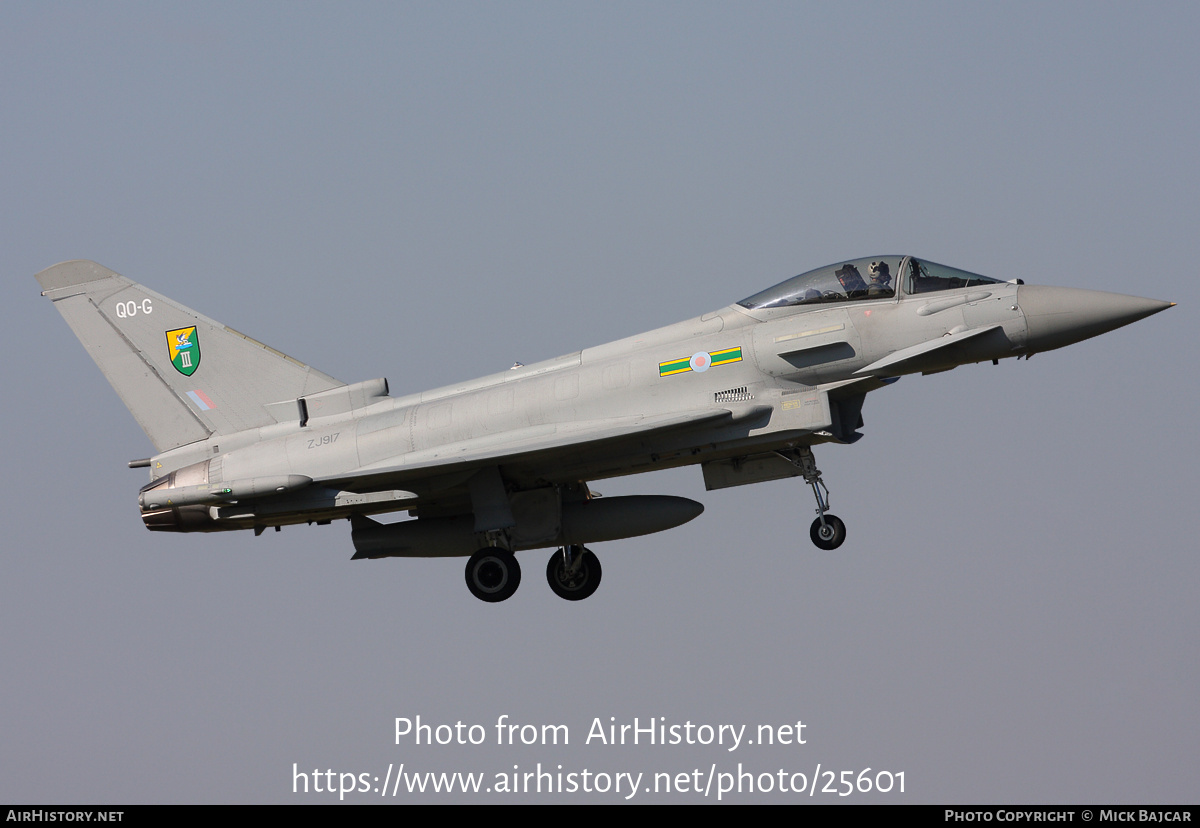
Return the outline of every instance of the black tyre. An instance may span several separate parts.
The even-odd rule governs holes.
[[[572,572],[568,572],[561,549],[552,554],[547,564],[547,580],[551,588],[559,597],[573,601],[581,600],[590,596],[595,592],[601,582],[602,570],[597,555],[584,548],[576,569]]]
[[[520,567],[513,553],[498,547],[487,547],[479,550],[470,557],[467,563],[465,575],[468,588],[475,597],[486,602],[501,602],[512,596],[520,585],[521,575]]]
[[[830,514],[824,514],[825,525],[822,525],[820,517],[814,521],[810,529],[810,536],[813,543],[819,548],[825,550],[832,550],[841,546],[846,537],[846,528],[844,522],[839,518]]]

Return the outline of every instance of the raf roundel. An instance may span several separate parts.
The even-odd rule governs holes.
[[[692,371],[699,373],[705,371],[711,366],[712,362],[710,355],[706,352],[698,352],[690,358],[689,363]]]

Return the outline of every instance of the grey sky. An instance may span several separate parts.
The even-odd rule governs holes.
[[[0,802],[329,802],[330,796],[293,797],[292,766],[381,775],[388,769],[500,772],[561,764],[565,772],[813,769],[905,771],[906,795],[850,797],[857,802],[1196,802],[1200,676],[1194,412],[1200,407],[1196,369],[1199,9],[1192,3],[619,4],[11,4],[0,5],[0,257],[9,297],[0,307],[5,386],[4,552],[0,565]],[[151,446],[31,277],[61,259],[90,258],[348,382],[386,375],[396,396],[568,352],[707,312],[811,267],[874,253],[911,253],[995,277],[1123,292],[1179,302],[1171,311],[1061,352],[903,381],[868,397],[864,440],[816,451],[849,540],[834,554],[810,546],[811,495],[795,480],[705,494],[698,469],[594,483],[599,492],[679,494],[706,503],[700,519],[664,534],[599,546],[605,582],[589,601],[568,605],[543,584],[544,552],[521,553],[526,583],[512,600],[492,607],[469,597],[459,561],[354,561],[346,523],[262,535],[154,536],[135,511],[143,473],[123,467]],[[803,747],[584,746],[592,718],[713,724],[807,724]],[[393,719],[421,715],[423,721],[487,725],[490,743],[479,747],[393,745]],[[496,747],[492,725],[504,713],[515,723],[569,725],[569,747]],[[612,795],[530,796],[536,801],[621,801]],[[701,801],[639,792],[638,801]],[[800,800],[770,793],[733,802]]]

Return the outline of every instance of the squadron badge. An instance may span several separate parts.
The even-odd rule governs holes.
[[[198,368],[201,356],[196,326],[166,331],[170,362],[184,376],[191,376]]]

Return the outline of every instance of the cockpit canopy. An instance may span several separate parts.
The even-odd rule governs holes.
[[[909,295],[986,284],[996,284],[1002,281],[939,264],[902,256],[883,256],[846,261],[807,272],[787,280],[737,303],[750,310],[813,304],[889,298],[894,297],[897,283],[903,293]]]

